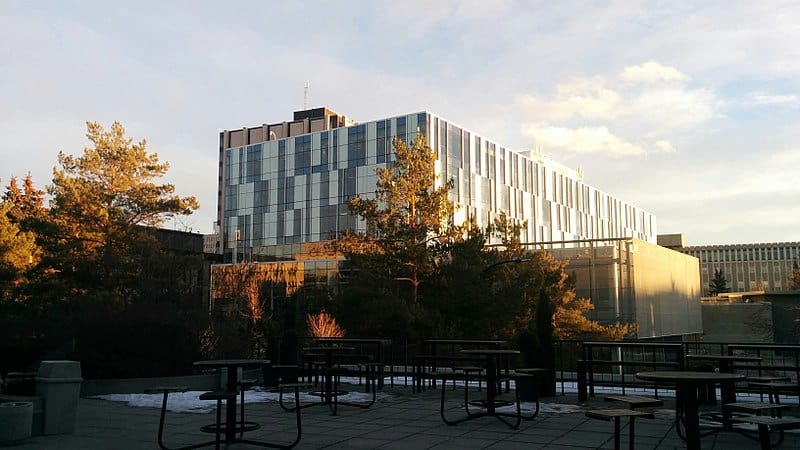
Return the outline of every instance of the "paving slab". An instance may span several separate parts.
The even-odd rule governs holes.
[[[494,418],[486,417],[451,426],[444,423],[439,416],[440,392],[435,389],[413,394],[408,387],[388,388],[383,392],[391,394],[368,409],[340,406],[336,416],[326,407],[315,407],[302,409],[303,435],[297,449],[434,449],[438,450],[463,449],[550,449],[569,450],[613,448],[613,423],[586,418],[584,409],[609,407],[602,399],[590,399],[587,405],[570,413],[542,413],[532,421],[523,421],[516,431]],[[79,401],[77,426],[73,435],[39,436],[8,448],[12,450],[29,450],[156,449],[159,409],[128,406],[124,403],[83,397]],[[246,404],[246,419],[261,424],[261,429],[246,434],[248,438],[286,443],[294,441],[294,414],[285,412],[273,401]],[[686,448],[684,442],[677,436],[674,425],[674,402],[668,399],[658,411],[655,419],[636,420],[636,448],[665,450]],[[214,421],[214,413],[167,413],[165,443],[169,446],[185,445],[210,440],[214,435],[199,432],[199,427]],[[702,448],[723,450],[758,449],[757,442],[738,433],[722,432],[702,438]],[[464,414],[458,400],[464,396],[449,390],[447,404],[449,414]],[[568,395],[542,399],[545,404],[577,405],[577,398]],[[800,433],[790,432],[780,448],[791,449],[800,448]],[[622,445],[627,448],[627,420],[623,420]],[[235,443],[228,449],[254,449],[259,447]],[[787,415],[799,416],[800,412],[795,406]]]

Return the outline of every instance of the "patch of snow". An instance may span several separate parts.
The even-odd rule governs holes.
[[[200,400],[199,396],[205,391],[189,391],[185,392],[173,392],[168,395],[167,410],[171,412],[184,413],[208,413],[214,411],[217,402],[213,400]],[[132,407],[140,407],[161,408],[164,394],[156,394],[112,394],[100,395],[91,397],[110,401],[123,402]],[[245,403],[278,402],[279,393],[258,388],[254,389],[245,391]],[[369,403],[372,393],[358,392],[350,390],[347,394],[339,396],[339,401],[357,403]],[[319,396],[301,392],[300,397],[301,404],[321,401]],[[294,391],[284,391],[284,404],[292,404],[294,400]],[[376,397],[377,402],[391,397],[387,394],[379,392]]]

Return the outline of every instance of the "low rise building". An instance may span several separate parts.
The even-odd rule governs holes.
[[[682,235],[678,234],[658,235],[658,244],[697,257],[700,262],[700,277],[704,292],[708,294],[710,282],[714,277],[716,270],[720,270],[726,280],[729,290],[733,292],[754,291],[783,292],[791,290],[788,281],[789,275],[800,261],[800,242],[761,243],[693,246],[684,246]]]

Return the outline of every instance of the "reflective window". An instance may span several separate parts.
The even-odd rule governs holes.
[[[419,133],[426,134],[427,132],[427,114],[425,113],[421,113],[417,114],[417,130]]]
[[[481,146],[481,138],[475,135],[474,142],[474,146],[475,156],[472,160],[474,161],[475,165],[473,172],[478,175],[482,175],[482,169]]]
[[[294,150],[295,154],[294,159],[294,175],[303,175],[311,173],[311,135],[305,135],[294,138]]]
[[[408,141],[407,137],[406,122],[406,117],[400,117],[396,119],[397,130],[396,131],[396,136],[401,139],[407,142]]]
[[[360,125],[356,126],[348,127],[348,140],[347,151],[348,167],[351,168],[366,165],[366,129],[364,125]]]
[[[391,122],[388,120],[378,121],[376,125],[376,161],[379,165],[389,161],[388,155],[392,152],[391,131]]]

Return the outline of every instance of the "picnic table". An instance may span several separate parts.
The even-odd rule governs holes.
[[[643,380],[674,384],[676,391],[676,429],[678,433],[686,442],[687,450],[699,450],[701,437],[699,421],[699,406],[700,400],[698,395],[699,387],[712,383],[718,383],[722,385],[723,392],[727,391],[734,392],[734,383],[745,378],[743,374],[716,372],[674,371],[648,371],[636,373],[636,377]],[[685,437],[681,433],[681,422],[685,424]],[[722,398],[726,398],[725,393]]]

